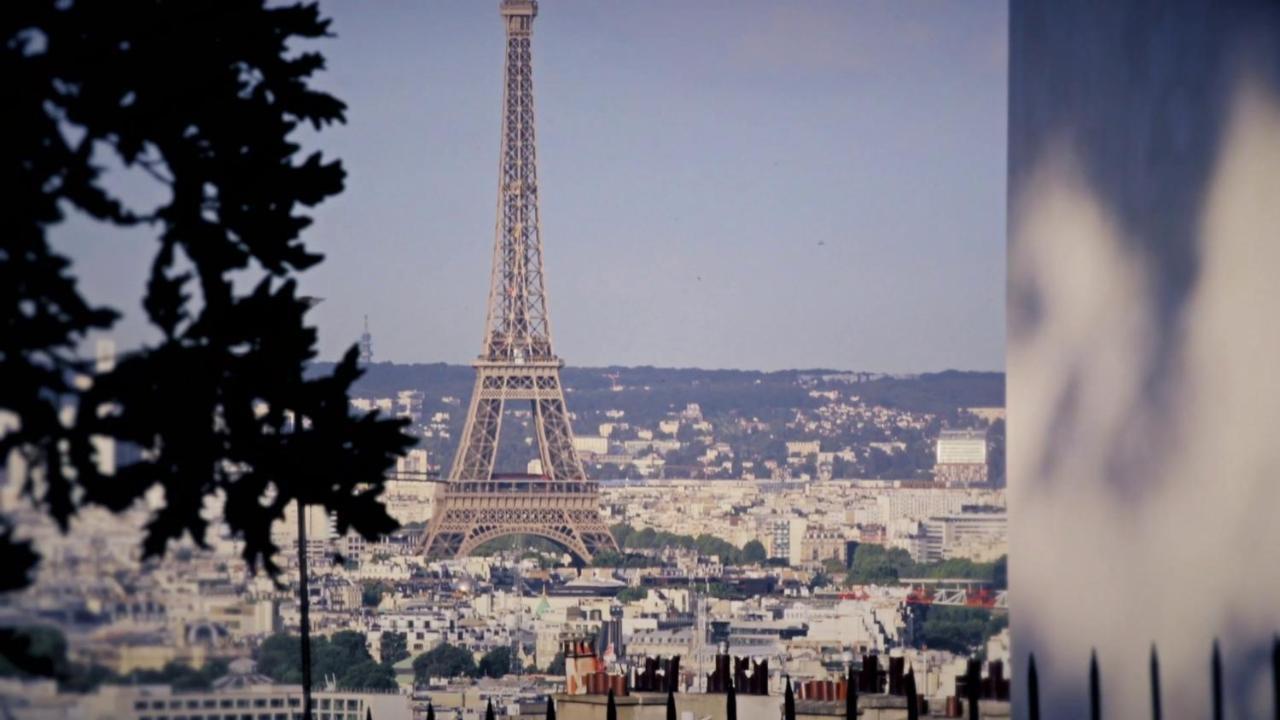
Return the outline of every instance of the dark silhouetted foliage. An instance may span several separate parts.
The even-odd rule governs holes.
[[[227,662],[220,660],[210,660],[198,669],[182,663],[169,662],[161,670],[137,670],[121,676],[114,676],[104,669],[98,669],[109,674],[97,678],[93,685],[102,683],[130,685],[147,684],[166,684],[180,690],[207,690],[211,688],[213,681],[227,674]],[[93,682],[92,673],[93,668],[88,668],[89,682]],[[85,673],[75,673],[79,676]]]
[[[433,677],[449,678],[458,677],[477,677],[478,669],[471,652],[464,648],[443,643],[413,659],[413,667],[416,681],[423,684]]]
[[[624,550],[657,550],[674,549],[695,550],[703,556],[717,556],[726,565],[740,565],[757,564],[764,560],[765,550],[760,541],[750,541],[741,549],[729,542],[708,534],[703,534],[696,536],[684,535],[646,528],[638,531],[623,522],[609,527],[616,541]],[[642,567],[655,564],[654,560],[641,555],[638,559],[632,553],[623,554],[607,552],[598,554],[593,560],[593,564],[602,567]]]
[[[389,690],[397,688],[393,671],[389,665],[375,662],[368,652],[365,635],[352,631],[339,631],[328,638],[315,636],[312,640],[311,663],[313,682],[332,675],[339,687],[351,689]],[[302,668],[299,637],[295,635],[277,634],[265,639],[257,652],[257,670],[281,683],[297,684],[302,682]]]
[[[482,656],[477,668],[477,674],[492,678],[500,678],[506,675],[511,671],[512,665],[511,649],[505,645],[491,650]]]
[[[0,185],[7,189],[0,218],[0,409],[16,414],[20,423],[0,439],[0,458],[16,449],[42,479],[24,484],[26,495],[65,529],[80,507],[94,504],[115,512],[131,507],[151,488],[162,487],[165,501],[145,527],[144,554],[161,555],[169,542],[186,534],[203,545],[207,522],[199,512],[214,493],[225,497],[224,522],[244,543],[244,559],[275,574],[270,526],[294,500],[323,506],[336,518],[339,534],[352,529],[369,538],[396,527],[379,499],[384,473],[411,442],[398,421],[350,415],[347,392],[359,374],[354,347],[327,375],[303,376],[315,356],[316,332],[303,321],[312,301],[298,294],[298,275],[322,260],[300,240],[311,220],[303,211],[342,191],[345,174],[339,162],[303,153],[295,132],[304,124],[316,130],[345,119],[343,102],[308,85],[325,63],[320,53],[294,51],[294,43],[325,37],[329,31],[316,6],[248,0],[132,0],[108,3],[38,0],[9,5],[0,16],[0,73],[6,80],[6,131],[0,138]],[[138,288],[141,306],[159,339],[123,354],[112,369],[96,374],[80,351],[89,332],[109,330],[119,314],[80,295],[73,264],[50,247],[48,233],[71,215],[89,219],[92,227],[125,227],[153,235],[158,243],[146,285]],[[32,557],[0,527],[0,551],[10,588],[25,579]],[[99,471],[94,436],[108,437],[140,451],[112,474]],[[160,197],[156,206],[130,202],[119,188],[143,180],[159,192],[129,192],[128,197]]]
[[[745,543],[741,551],[740,561],[744,564],[758,564],[764,562],[767,558],[767,551],[763,544],[758,540],[753,539]]]
[[[1003,613],[994,613],[988,610],[934,605],[924,610],[924,619],[914,637],[916,647],[950,651],[957,654],[966,655],[978,650],[988,638],[998,633],[1008,625],[1008,615]]]
[[[362,605],[365,607],[371,607],[376,608],[381,601],[382,596],[386,593],[390,591],[389,587],[381,581],[364,582],[361,589],[362,595]]]
[[[53,626],[32,626],[0,628],[0,676],[41,676],[50,677],[65,676],[69,670],[66,641],[62,632]]]
[[[963,559],[951,559],[933,563],[915,563],[906,550],[899,548],[890,548],[870,543],[864,543],[857,546],[850,569],[846,576],[846,582],[854,584],[893,584],[904,578],[924,578],[937,579],[958,578],[989,581],[995,589],[1007,589],[1007,556],[1002,556],[989,564]]]
[[[395,690],[398,686],[395,679],[395,673],[390,666],[376,662],[370,659],[358,663],[346,669],[338,678],[337,683],[339,687],[355,690]]]
[[[619,591],[615,597],[620,602],[627,603],[645,599],[648,594],[647,588],[639,587],[625,587]]]
[[[410,656],[408,649],[406,634],[401,632],[383,632],[380,638],[380,656],[383,664],[390,666]]]
[[[627,552],[621,553],[610,550],[602,550],[593,556],[591,564],[596,567],[615,568],[635,568],[656,567],[662,565],[662,559],[647,554]]]

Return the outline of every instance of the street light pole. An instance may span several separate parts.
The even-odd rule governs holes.
[[[299,495],[295,500],[297,512],[297,543],[299,576],[300,646],[303,704],[303,720],[312,720],[311,683],[312,679],[309,612],[308,570],[307,563],[306,506]],[[291,411],[286,411],[283,433],[297,433],[303,419]],[[303,298],[312,306],[319,303],[319,298]]]
[[[299,581],[300,591],[300,618],[303,712],[303,720],[312,720],[311,684],[312,680],[309,611],[309,600],[305,516],[305,506],[299,498],[297,502],[298,519],[297,520]]]

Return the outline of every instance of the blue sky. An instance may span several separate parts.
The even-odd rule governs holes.
[[[756,368],[823,367],[905,372],[1004,368],[1006,53],[1007,9],[1004,2],[827,2],[542,0],[533,47],[544,245],[555,346],[568,363]],[[320,208],[306,239],[328,259],[303,277],[303,292],[325,298],[310,316],[319,325],[322,357],[333,358],[356,339],[368,314],[378,360],[467,362],[479,352],[493,238],[503,35],[496,2],[441,0],[433,2],[323,3],[337,37],[320,45],[330,64],[317,83],[349,103],[349,123],[322,133],[313,144],[343,159],[349,174],[346,192]],[[146,337],[137,302],[154,240],[142,236],[98,237],[74,222],[60,232],[61,244],[80,263],[85,291],[126,311],[115,335],[123,346]]]

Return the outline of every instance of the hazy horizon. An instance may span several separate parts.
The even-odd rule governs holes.
[[[577,370],[603,370],[612,369],[717,372],[742,372],[767,374],[796,372],[801,373],[819,372],[830,373],[866,373],[874,375],[902,376],[933,375],[948,373],[993,374],[1005,374],[1005,369],[965,369],[953,368],[929,369],[908,372],[865,368],[850,368],[807,366],[785,367],[770,369],[747,367],[720,367],[686,366],[655,364],[586,364],[565,362],[565,368]],[[469,367],[471,361],[419,360],[408,361],[390,360],[379,360],[375,357],[372,365],[414,366],[419,365],[441,365]],[[334,364],[341,358],[317,358],[311,364]]]

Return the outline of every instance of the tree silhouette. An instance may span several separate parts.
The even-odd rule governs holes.
[[[493,678],[501,678],[508,674],[512,666],[511,648],[507,646],[499,646],[485,653],[477,665],[477,673],[482,676]]]
[[[410,656],[406,634],[402,632],[394,632],[388,631],[381,634],[380,641],[380,656],[383,664],[390,666]]]
[[[412,664],[416,682],[424,685],[433,677],[451,678],[458,677],[477,677],[479,673],[472,653],[463,647],[451,645],[445,642],[415,657]]]
[[[183,534],[203,545],[207,526],[200,513],[211,496],[224,499],[223,521],[243,543],[248,565],[277,574],[269,527],[294,500],[326,507],[339,529],[372,537],[397,527],[379,499],[385,472],[412,442],[398,421],[350,415],[347,392],[359,373],[354,346],[328,376],[306,379],[302,371],[315,356],[316,331],[303,320],[311,301],[298,294],[298,275],[322,260],[300,240],[311,219],[302,212],[343,190],[344,170],[315,151],[303,157],[297,130],[305,124],[318,131],[345,118],[343,102],[308,85],[325,59],[292,46],[327,36],[329,27],[314,5],[270,5],[263,0],[125,0],[105,4],[78,0],[8,3],[0,14],[0,75],[6,78],[6,132],[0,135],[0,181],[8,194],[0,210],[0,415],[17,416],[0,440],[0,459],[17,450],[28,465],[22,492],[65,530],[81,507],[125,511],[153,488],[162,488],[164,501],[145,527],[144,555],[156,556]],[[155,234],[158,245],[140,302],[159,339],[124,354],[111,370],[94,375],[80,350],[90,332],[109,330],[120,314],[80,295],[72,262],[52,249],[47,234],[70,215]],[[0,560],[8,571],[0,590],[25,585],[36,555],[0,522]],[[137,448],[138,459],[107,473],[99,469],[95,436]],[[148,178],[163,199],[152,207],[125,199],[118,176]]]

